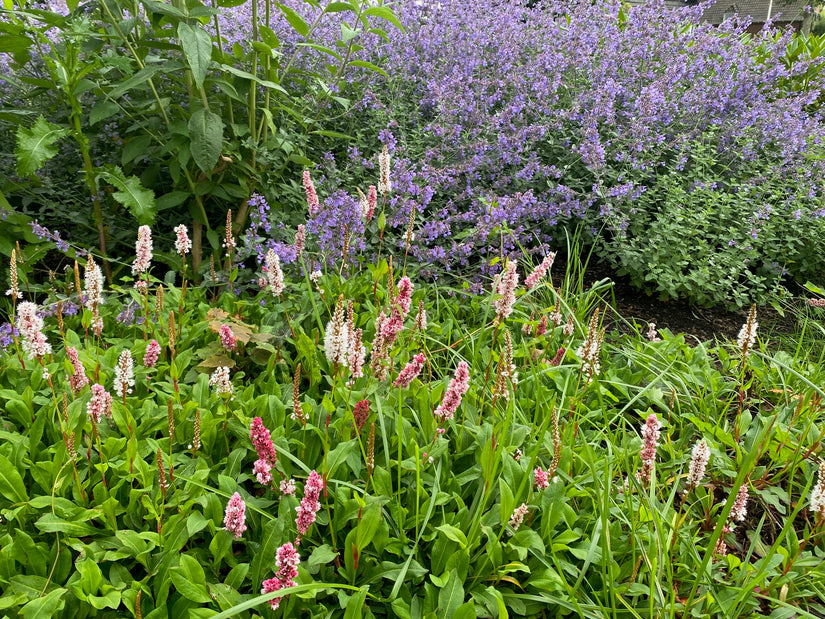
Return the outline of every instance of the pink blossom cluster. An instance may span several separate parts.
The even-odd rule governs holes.
[[[316,514],[321,506],[319,501],[320,495],[324,484],[323,479],[314,469],[309,475],[304,487],[304,496],[299,506],[296,507],[296,512],[298,516],[296,522],[299,537],[307,533],[310,527],[315,522]]]
[[[403,388],[407,388],[411,383],[419,374],[423,368],[426,359],[424,355],[418,352],[413,358],[402,370],[393,384],[396,387]]]
[[[825,308],[825,298],[818,299],[810,298],[808,299],[807,300],[807,304],[812,307],[814,307]]]
[[[448,388],[441,403],[436,409],[434,413],[439,422],[451,419],[454,417],[455,412],[461,403],[463,396],[469,388],[469,366],[465,361],[461,361],[457,367],[453,378],[449,384]]]
[[[298,225],[295,237],[294,245],[296,253],[296,260],[300,260],[301,257],[305,248],[306,236],[305,225],[303,224]]]
[[[730,513],[730,521],[735,520],[739,522],[744,521],[747,514],[748,488],[748,483],[746,478],[743,482],[739,489]]]
[[[90,255],[85,266],[84,279],[84,304],[87,309],[94,310],[98,305],[102,305],[104,302],[102,295],[104,280],[102,272]]]
[[[528,505],[523,503],[515,509],[509,521],[509,525],[512,527],[513,531],[510,535],[514,534],[514,532],[518,530],[522,523],[529,510]]]
[[[413,285],[409,277],[405,276],[399,280],[396,290],[396,295],[394,303],[401,311],[401,316],[406,317],[410,310]]]
[[[309,171],[308,170],[303,172],[303,184],[307,198],[308,212],[311,217],[315,216],[320,210],[319,200]]]
[[[93,384],[91,388],[91,398],[87,406],[87,413],[93,419],[95,423],[99,423],[103,416],[112,417],[112,410],[113,397],[101,384]]]
[[[365,399],[357,402],[353,410],[354,420],[357,431],[360,433],[369,415],[369,401]]]
[[[224,395],[231,396],[234,392],[234,387],[231,381],[229,369],[227,366],[218,366],[209,378],[209,385],[215,388],[215,393],[220,396]]]
[[[266,485],[270,484],[272,480],[271,469],[277,464],[277,454],[269,431],[264,425],[261,417],[255,417],[251,423],[250,432],[250,437],[259,459],[253,464],[253,471],[259,483]]]
[[[295,585],[295,580],[298,576],[297,566],[300,562],[300,556],[292,543],[288,542],[276,550],[276,565],[277,569],[275,577],[264,581],[262,584],[261,594],[265,594],[291,587]],[[280,603],[281,597],[275,597],[269,602],[273,610],[278,608]]]
[[[21,303],[17,306],[18,313],[16,318],[15,325],[21,337],[23,350],[31,360],[44,357],[52,352],[52,348],[42,331],[44,327],[44,321],[38,314],[39,309],[37,305],[30,302],[26,301]]]
[[[294,496],[296,490],[295,481],[292,479],[282,479],[279,485],[279,489],[284,496]]]
[[[84,365],[80,362],[77,349],[73,347],[67,347],[66,350],[68,358],[73,368],[73,374],[69,376],[70,388],[76,394],[81,391],[84,387],[90,383],[85,371]]]
[[[493,305],[497,312],[497,320],[500,322],[511,315],[516,300],[515,291],[518,285],[517,263],[513,261],[508,261],[504,271],[497,276],[495,282],[495,292],[498,298],[493,301]]]
[[[366,349],[362,342],[363,331],[359,328],[349,333],[349,348],[347,354],[347,362],[353,378],[358,378],[363,377],[363,368],[366,357]]]
[[[144,225],[139,227],[138,232],[138,237],[136,243],[136,256],[132,268],[133,275],[140,275],[146,272],[149,268],[153,255],[153,247],[151,229],[149,226]]]
[[[222,324],[219,331],[219,335],[221,343],[225,350],[230,351],[235,351],[237,348],[237,343],[235,335],[230,325],[226,324]]]
[[[191,251],[192,247],[192,242],[189,237],[187,228],[183,223],[173,228],[176,235],[175,248],[176,252],[183,257]]]
[[[661,338],[658,335],[655,323],[652,322],[648,324],[648,330],[646,334],[647,339],[651,342],[660,342]]]
[[[692,449],[692,455],[688,473],[687,486],[687,492],[697,487],[701,482],[704,477],[706,469],[710,456],[710,449],[704,439],[697,442]]]
[[[373,217],[376,209],[377,201],[377,190],[374,185],[370,185],[368,189],[367,198],[367,209],[365,215],[365,220],[370,221]]]
[[[637,474],[637,479],[642,482],[649,483],[651,479],[656,457],[656,451],[660,433],[661,423],[653,412],[646,420],[642,427],[642,439],[643,443],[640,455],[642,466],[641,470]]]
[[[555,252],[550,252],[543,260],[525,280],[525,288],[530,289],[537,285],[541,280],[545,278],[547,273],[552,266],[556,255]]]
[[[266,282],[270,292],[276,296],[280,295],[283,291],[285,287],[284,280],[284,276],[280,264],[280,257],[276,254],[274,250],[270,249],[267,253],[265,259]]]
[[[143,363],[146,368],[154,368],[159,358],[161,351],[160,345],[156,339],[152,339],[149,343],[144,354]]]
[[[546,489],[549,485],[549,477],[548,472],[544,470],[539,466],[534,469],[534,485],[536,490],[541,490]]]
[[[224,528],[228,531],[234,534],[235,539],[240,538],[247,528],[245,524],[245,504],[240,494],[236,491],[228,502],[225,512],[224,523]]]

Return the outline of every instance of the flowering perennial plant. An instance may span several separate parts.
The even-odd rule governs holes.
[[[67,356],[73,368],[73,372],[70,376],[70,386],[74,394],[79,393],[84,387],[90,383],[85,371],[84,365],[80,362],[78,352],[76,348],[69,346],[65,348]]]
[[[231,396],[234,392],[234,387],[231,381],[229,368],[225,366],[218,366],[210,377],[209,382],[210,386],[214,387],[216,394],[222,396]]]
[[[641,483],[650,484],[651,482],[656,459],[656,451],[662,425],[655,413],[651,413],[647,418],[642,427],[642,447],[640,455],[642,465],[641,469],[637,472],[637,478]]]
[[[27,301],[21,303],[17,306],[16,329],[20,333],[22,346],[24,353],[31,359],[40,359],[52,353],[52,347],[48,342],[45,335],[42,331],[44,327],[44,321],[39,315],[39,307],[35,304]]]
[[[147,272],[150,266],[153,255],[153,247],[151,229],[149,226],[144,225],[139,227],[136,245],[135,259],[132,266],[132,274],[139,276]]]
[[[245,522],[246,517],[245,512],[246,506],[240,494],[236,491],[230,499],[225,510],[224,523],[224,528],[234,535],[235,539],[239,539],[247,529]]]
[[[135,384],[134,371],[134,366],[131,351],[127,349],[121,352],[115,369],[114,390],[119,398],[125,398],[127,394],[132,394],[132,388]]]
[[[460,361],[457,367],[454,376],[451,380],[441,403],[435,410],[434,414],[440,423],[454,418],[454,414],[460,405],[463,397],[469,388],[470,381],[469,366],[465,361]]]
[[[152,339],[147,346],[144,356],[143,363],[146,368],[154,368],[160,356],[161,350],[160,345],[156,339]]]
[[[299,538],[307,533],[310,527],[315,521],[317,511],[321,508],[319,498],[324,485],[322,477],[313,469],[309,475],[304,487],[304,496],[299,506],[296,507],[297,518],[295,520],[299,536]]]

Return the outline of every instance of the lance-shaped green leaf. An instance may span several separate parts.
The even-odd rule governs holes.
[[[18,172],[22,177],[32,174],[42,167],[46,161],[58,154],[58,149],[55,145],[58,140],[70,133],[68,129],[62,128],[46,121],[44,117],[40,116],[30,130],[22,126],[17,129],[17,146],[15,150],[17,161]]]
[[[190,151],[195,162],[205,174],[210,175],[217,162],[221,152],[223,125],[221,118],[216,114],[204,109],[200,109],[195,112],[190,119],[188,125],[190,137]]]
[[[209,34],[200,28],[191,26],[183,22],[178,25],[177,33],[180,40],[184,55],[191,70],[195,82],[198,87],[202,86],[211,60],[212,46],[212,40]]]
[[[101,178],[119,190],[112,195],[118,202],[127,208],[140,224],[150,224],[154,221],[157,210],[153,191],[142,186],[139,179],[135,176],[126,177],[119,166],[107,166],[98,174]]]

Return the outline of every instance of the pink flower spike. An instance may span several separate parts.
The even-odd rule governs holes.
[[[102,385],[98,384],[94,384],[91,388],[91,398],[87,406],[87,413],[93,419],[95,423],[99,423],[103,416],[112,417],[111,411],[113,399],[112,395],[108,393]]]
[[[280,481],[279,488],[281,492],[284,496],[294,496],[296,489],[295,483],[293,479],[286,480],[285,479]]]
[[[320,494],[323,489],[323,479],[314,469],[310,474],[304,487],[304,497],[299,505],[296,509],[297,514],[296,523],[299,536],[306,534],[312,524],[314,523],[317,511],[321,508],[319,500]]]
[[[369,221],[373,218],[376,209],[377,201],[377,190],[374,185],[370,185],[368,189],[367,199],[368,207],[366,216],[366,220]]]
[[[298,576],[297,566],[300,562],[300,556],[292,543],[288,542],[276,550],[276,557],[275,564],[277,569],[275,577],[267,580],[262,583],[261,593],[269,593],[281,590],[295,585],[295,580]],[[280,603],[281,597],[271,599],[270,604],[273,609],[277,609]]]
[[[277,463],[277,454],[274,447],[269,430],[264,425],[260,417],[255,417],[251,424],[250,431],[250,435],[252,443],[260,460],[263,460],[273,466]]]
[[[21,336],[23,350],[30,359],[42,358],[52,353],[52,348],[42,331],[44,327],[44,320],[38,315],[39,307],[35,304],[27,301],[20,303],[17,307],[17,315],[15,325]]]
[[[461,361],[456,368],[455,374],[448,387],[441,404],[436,409],[434,413],[439,422],[442,422],[453,418],[455,412],[461,403],[463,396],[469,388],[469,366],[465,361]]]
[[[298,225],[295,237],[294,245],[296,252],[296,260],[299,261],[305,248],[306,235],[305,228],[305,224]]]
[[[538,284],[546,275],[553,263],[556,255],[555,252],[550,252],[536,268],[525,280],[525,287],[528,289],[532,288]]]
[[[271,484],[273,478],[271,473],[272,467],[268,461],[261,459],[257,459],[253,465],[253,473],[260,484],[267,486]]]
[[[225,350],[230,351],[235,351],[237,348],[236,338],[230,325],[226,324],[222,324],[219,333],[221,343]]]
[[[173,229],[176,234],[175,249],[177,253],[183,257],[191,251],[192,247],[192,242],[189,237],[187,228],[184,224],[180,224]]]
[[[641,470],[637,473],[637,477],[641,482],[648,483],[651,481],[654,464],[655,465],[657,444],[659,439],[661,424],[654,412],[646,420],[642,428],[642,435],[643,445],[640,454],[642,465]]]
[[[400,308],[402,317],[406,317],[410,310],[413,285],[409,277],[405,276],[399,280],[397,287],[397,294],[395,299],[395,303]]]
[[[239,493],[235,492],[228,502],[225,513],[224,522],[225,529],[233,534],[236,539],[240,538],[247,528],[245,524],[245,504]]]
[[[497,312],[497,321],[501,322],[511,315],[516,300],[515,291],[518,285],[517,263],[513,261],[508,261],[504,270],[496,277],[495,284],[495,292],[498,298],[493,301],[493,305]]]
[[[144,356],[143,363],[146,368],[154,368],[159,358],[161,351],[161,347],[156,339],[151,340],[146,349]]]
[[[730,513],[730,519],[740,522],[744,521],[747,514],[748,488],[748,481],[745,479],[739,489],[733,506]]]
[[[138,238],[136,244],[136,257],[133,263],[132,270],[133,275],[140,276],[148,270],[153,256],[153,249],[151,233],[151,227],[144,225],[139,227],[138,234]]]
[[[393,385],[400,388],[407,388],[411,383],[419,374],[423,368],[426,359],[423,354],[420,353],[415,355],[411,361],[407,364],[399,374]]]
[[[543,470],[539,465],[534,471],[534,485],[536,490],[541,490],[546,489],[549,485],[549,479],[548,472]]]
[[[67,347],[66,349],[67,355],[73,367],[74,372],[69,378],[71,390],[76,394],[86,386],[90,382],[86,374],[83,364],[80,362],[77,349],[73,347]]]
[[[312,179],[308,170],[303,172],[303,185],[306,193],[309,215],[314,216],[320,211],[319,202]]]

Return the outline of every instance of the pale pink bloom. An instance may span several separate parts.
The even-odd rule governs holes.
[[[538,337],[543,335],[547,332],[548,326],[548,319],[546,315],[542,315],[542,316],[536,328],[535,332],[535,336]]]
[[[463,396],[469,388],[469,366],[465,361],[461,361],[456,368],[455,374],[449,385],[441,403],[436,409],[434,413],[439,422],[451,419],[454,417],[455,412],[461,403]]]
[[[313,182],[308,170],[303,172],[303,185],[306,193],[309,216],[314,216],[319,212],[320,208],[319,202]]]
[[[807,301],[808,305],[814,307],[825,308],[825,298],[821,299],[808,298]]]
[[[818,519],[825,519],[825,459],[820,464],[818,472],[818,477],[816,485],[812,488],[810,499],[810,505],[809,510],[817,515]]]
[[[385,348],[389,349],[392,346],[401,330],[403,330],[403,325],[404,319],[400,312],[399,308],[394,308],[391,315],[388,320],[383,313],[383,311],[379,317],[384,316],[381,326],[381,334],[385,344]]]
[[[264,425],[261,417],[255,417],[252,422],[250,428],[250,437],[253,445],[260,460],[267,462],[273,467],[277,462],[277,454],[274,447],[269,430]]]
[[[738,335],[737,341],[737,345],[743,352],[746,357],[749,351],[756,343],[757,331],[759,325],[756,319],[756,306],[753,305],[749,313],[748,319],[743,325]]]
[[[296,260],[300,260],[305,247],[306,238],[305,225],[303,224],[298,225],[295,237],[294,245],[296,252]]]
[[[391,176],[391,159],[387,145],[384,145],[382,152],[378,156],[379,167],[380,175],[378,187],[378,192],[384,195],[390,192],[392,188],[390,174]]]
[[[572,313],[569,317],[567,322],[563,328],[563,334],[568,337],[572,335],[575,330],[574,320],[574,316]]]
[[[549,479],[548,472],[543,470],[539,465],[534,471],[534,485],[537,490],[541,490],[546,489],[549,485]]]
[[[553,310],[549,315],[549,319],[554,325],[555,328],[561,325],[563,321],[563,317],[561,313],[557,310]]]
[[[226,324],[222,324],[220,328],[219,335],[221,343],[225,350],[230,351],[235,351],[237,348],[237,343],[235,335],[230,325]]]
[[[538,284],[546,275],[553,263],[556,255],[555,252],[550,252],[543,260],[525,280],[525,286],[528,290]]]
[[[738,491],[737,495],[730,513],[730,520],[735,520],[739,522],[743,522],[747,514],[748,488],[748,483],[746,478],[743,482]]]
[[[240,538],[247,528],[245,524],[245,504],[240,494],[236,491],[228,502],[225,512],[224,523],[224,529],[234,534],[235,539]]]
[[[324,341],[324,348],[326,356],[330,363],[346,366],[348,362],[349,340],[349,332],[346,321],[343,299],[343,295],[340,295],[332,318],[328,323],[326,327]]]
[[[642,439],[643,443],[640,455],[642,466],[641,470],[637,474],[637,479],[642,482],[649,483],[651,479],[656,457],[657,444],[660,436],[661,425],[655,413],[650,413],[642,427]]]
[[[209,385],[215,388],[215,393],[218,395],[230,395],[234,393],[234,388],[230,376],[229,368],[225,366],[218,366],[209,378]]]
[[[153,246],[151,232],[151,227],[144,225],[139,227],[138,236],[136,243],[136,256],[132,268],[132,274],[138,276],[146,272],[149,268],[153,255]]]
[[[293,479],[286,480],[285,479],[280,481],[280,490],[283,495],[288,496],[294,496],[296,489],[295,483]]]
[[[704,439],[697,442],[692,449],[692,454],[687,481],[687,492],[699,486],[704,477],[706,469],[710,456],[710,449]]]
[[[420,353],[415,355],[411,361],[404,367],[393,384],[396,387],[403,388],[407,388],[411,383],[419,374],[423,368],[425,361],[425,356]]]
[[[276,560],[275,562],[277,569],[275,577],[264,581],[262,585],[261,593],[269,593],[291,587],[295,585],[295,580],[298,576],[297,566],[300,562],[300,556],[292,543],[288,542],[279,548],[276,552]],[[270,604],[273,610],[277,609],[280,603],[281,597],[271,599]]]
[[[111,409],[113,400],[112,394],[111,396],[101,384],[94,384],[91,388],[91,398],[87,405],[87,414],[98,424],[103,416],[112,417]]]
[[[511,517],[509,523],[510,527],[512,527],[513,531],[508,533],[512,535],[518,530],[522,523],[529,510],[527,504],[522,504],[516,508]]]
[[[409,312],[411,304],[411,298],[413,289],[413,285],[409,277],[405,276],[399,280],[397,287],[397,293],[394,302],[400,309],[402,317],[406,317]]]
[[[276,254],[274,250],[270,249],[267,253],[265,260],[265,268],[268,287],[271,293],[276,296],[280,295],[283,291],[285,287],[284,280],[284,276],[280,264],[280,257]]]
[[[85,266],[84,281],[84,303],[86,308],[92,310],[97,306],[104,303],[102,295],[104,280],[103,275],[100,269],[93,260],[90,255]]]
[[[516,300],[515,293],[519,277],[516,269],[517,263],[509,260],[504,270],[496,277],[495,284],[495,292],[498,298],[493,301],[493,305],[497,312],[497,320],[500,322],[511,315]]]
[[[135,384],[134,371],[134,366],[131,351],[127,349],[121,352],[115,369],[114,390],[118,397],[122,398],[132,393],[132,388]]]
[[[31,360],[44,357],[52,352],[52,348],[42,331],[44,327],[44,321],[38,314],[39,309],[37,305],[30,302],[26,301],[21,303],[17,306],[17,316],[15,321],[15,325],[21,337],[23,350]]]
[[[143,363],[146,368],[154,368],[159,358],[161,351],[161,347],[156,339],[151,340],[146,349],[144,356]]]
[[[658,335],[655,323],[652,322],[648,324],[648,331],[646,335],[647,339],[651,342],[660,342],[661,340]]]
[[[184,256],[190,252],[192,248],[192,242],[189,237],[187,228],[183,223],[173,228],[176,235],[175,248],[176,251],[179,255]]]
[[[363,377],[363,368],[366,356],[366,349],[362,341],[362,329],[359,328],[353,333],[349,335],[349,347],[347,355],[347,361],[353,378],[358,378]]]
[[[80,362],[77,349],[73,347],[67,347],[66,350],[69,360],[73,367],[73,373],[69,378],[71,390],[75,393],[77,393],[90,383],[85,371],[84,365]]]
[[[321,508],[319,500],[320,494],[323,489],[323,479],[314,469],[310,474],[304,487],[304,496],[300,504],[296,509],[297,514],[296,523],[299,536],[306,534],[312,524],[314,523],[317,511]]]
[[[253,463],[253,473],[260,484],[265,485],[269,485],[272,481],[272,465],[267,461],[260,458]]]
[[[377,191],[375,185],[370,185],[368,189],[367,200],[367,205],[366,220],[369,221],[373,218],[376,209],[377,203]]]

